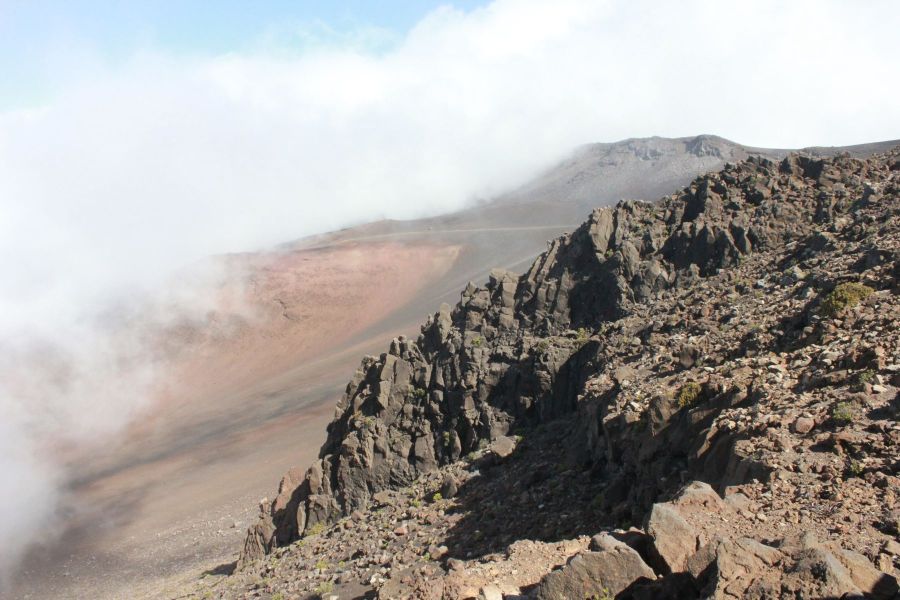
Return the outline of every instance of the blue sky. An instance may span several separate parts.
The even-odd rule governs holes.
[[[213,1],[187,0],[133,1],[105,0],[0,0],[0,109],[23,108],[46,101],[68,80],[67,72],[74,64],[88,59],[114,65],[140,51],[150,49],[175,55],[209,56],[232,52],[251,51],[276,35],[281,48],[301,43],[302,39],[289,40],[292,31],[324,26],[339,32],[361,30],[381,30],[383,42],[399,39],[424,16],[439,6],[450,5],[466,12],[488,2],[475,0],[286,1],[217,0]]]

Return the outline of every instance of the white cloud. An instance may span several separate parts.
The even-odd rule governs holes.
[[[900,6],[892,0],[731,3],[714,0],[678,2],[501,0],[467,14],[447,7],[434,11],[405,36],[386,47],[387,34],[374,30],[340,35],[318,26],[302,33],[303,53],[277,46],[286,34],[267,32],[255,53],[185,58],[151,48],[109,68],[95,61],[69,62],[59,94],[44,107],[0,114],[0,334],[12,345],[38,333],[69,345],[76,320],[124,289],[153,285],[174,269],[214,253],[247,249],[384,216],[403,218],[451,210],[513,184],[580,143],[653,135],[719,134],[746,144],[787,147],[817,144],[848,144],[900,137],[900,80],[895,77]],[[48,399],[49,404],[79,406],[104,377],[96,376],[77,392]],[[20,400],[7,392],[0,401],[0,416],[21,415]],[[96,369],[100,353],[80,364],[86,374]],[[325,44],[310,43],[310,31],[325,31]],[[12,533],[0,528],[0,547],[9,547]],[[88,48],[77,57],[97,56]]]

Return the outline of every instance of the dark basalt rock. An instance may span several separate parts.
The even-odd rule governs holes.
[[[669,432],[649,438],[624,422],[604,421],[603,394],[587,405],[577,395],[589,373],[596,372],[605,343],[602,326],[637,310],[669,288],[686,285],[736,265],[750,253],[801,239],[812,248],[828,243],[826,232],[810,237],[817,223],[834,221],[844,208],[831,191],[840,181],[865,181],[868,163],[845,157],[822,161],[792,154],[779,163],[753,158],[702,177],[680,192],[653,204],[628,199],[613,208],[596,209],[576,231],[552,241],[523,276],[496,269],[483,288],[468,284],[455,308],[444,304],[425,322],[417,339],[396,338],[381,357],[365,357],[346,388],[317,460],[301,478],[296,470],[285,476],[275,501],[249,532],[242,562],[302,537],[309,528],[331,522],[367,505],[378,491],[399,488],[515,430],[580,410],[585,429],[581,457],[612,473],[651,482],[684,465],[697,441],[693,436],[708,426],[715,407],[738,404],[753,390],[718,389],[710,383],[704,393],[709,409],[686,416],[666,397],[653,400],[648,432]],[[709,481],[760,475],[752,464],[725,464],[738,441],[724,432],[708,434],[703,461],[688,466]],[[652,484],[628,491],[637,506],[650,507],[657,492]],[[700,348],[686,347],[681,350],[682,365],[688,368],[701,358]],[[648,330],[630,336],[638,346],[654,335]],[[672,419],[684,420],[680,427],[671,426]]]

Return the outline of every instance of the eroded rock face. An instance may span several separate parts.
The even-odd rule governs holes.
[[[425,322],[417,339],[395,338],[384,355],[364,358],[338,405],[319,459],[301,478],[295,469],[286,475],[271,508],[250,531],[244,560],[297,539],[309,530],[365,508],[378,491],[400,488],[496,440],[503,453],[515,451],[504,441],[511,432],[577,412],[584,429],[576,450],[606,481],[600,502],[613,515],[640,517],[672,486],[671,475],[685,470],[719,488],[769,476],[767,468],[755,460],[736,431],[716,419],[721,412],[760,399],[765,391],[746,376],[747,385],[734,385],[712,376],[700,382],[688,411],[675,394],[662,392],[650,398],[646,411],[631,410],[623,392],[647,373],[631,367],[618,367],[611,378],[596,375],[619,356],[641,353],[678,324],[652,321],[626,332],[621,324],[642,314],[666,292],[690,288],[760,252],[791,246],[815,252],[832,245],[824,228],[838,227],[850,204],[842,200],[887,175],[891,162],[839,158],[825,161],[792,155],[779,164],[755,158],[697,179],[691,186],[654,204],[625,200],[613,209],[598,209],[572,234],[555,239],[522,277],[496,269],[484,288],[469,284],[455,307],[444,305]],[[658,556],[670,572],[686,572],[690,557],[710,541],[682,531],[683,536],[666,543],[679,529],[671,510],[652,508],[648,527],[662,550]],[[720,364],[727,356],[702,342],[684,342],[674,349],[680,370]],[[762,338],[747,337],[744,352],[757,352]],[[801,275],[792,271],[791,286],[808,276],[801,268]],[[615,347],[606,326],[616,322]],[[823,194],[839,200],[823,202]]]
[[[237,568],[241,568],[263,557],[273,549],[276,539],[276,533],[271,518],[271,508],[266,498],[260,502],[260,518],[249,529],[237,563]]]

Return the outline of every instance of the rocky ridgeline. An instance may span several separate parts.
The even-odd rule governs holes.
[[[898,387],[900,383],[900,197],[900,154],[897,150],[864,160],[842,157],[818,160],[793,154],[780,162],[752,158],[695,180],[689,187],[654,204],[625,200],[613,209],[598,209],[577,231],[553,241],[523,277],[496,270],[484,289],[469,284],[455,309],[444,304],[424,325],[417,340],[396,338],[385,355],[365,358],[337,407],[319,458],[308,470],[286,473],[274,502],[263,502],[259,522],[250,528],[238,565],[244,567],[221,590],[223,597],[359,593],[378,589],[382,598],[619,597],[840,597],[844,594],[893,597],[898,553]]]

